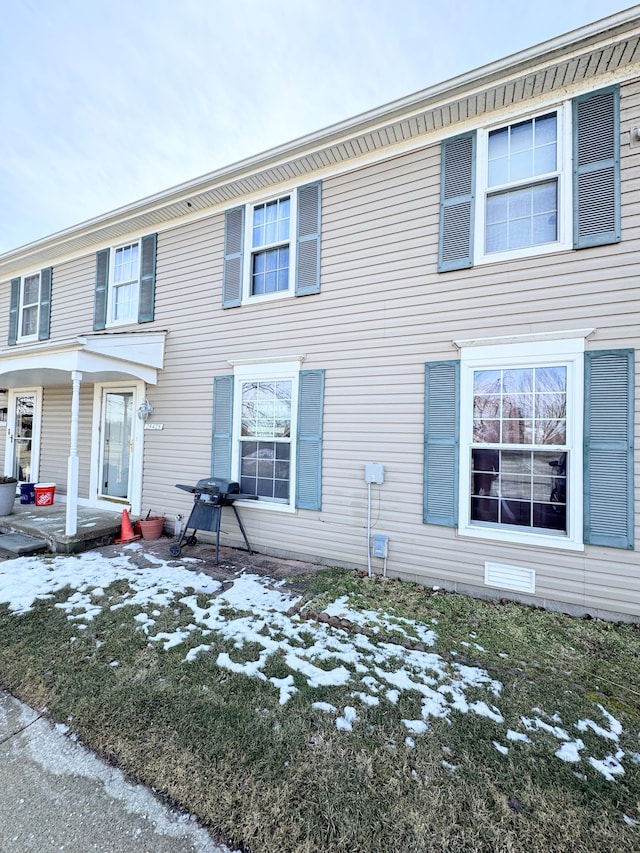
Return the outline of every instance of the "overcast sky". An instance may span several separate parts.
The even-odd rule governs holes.
[[[0,253],[435,84],[631,6],[623,0],[277,0],[0,0]]]

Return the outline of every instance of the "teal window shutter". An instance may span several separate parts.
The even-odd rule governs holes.
[[[589,544],[633,550],[634,546],[633,445],[634,423],[634,351],[630,350],[586,351],[585,358],[584,487],[584,541]]]
[[[107,312],[108,282],[109,272],[109,261],[110,249],[105,249],[97,252],[96,257],[96,276],[94,298],[94,322],[93,327],[94,331],[104,330],[106,326]]]
[[[295,291],[295,296],[303,296],[320,293],[320,287],[321,185],[320,181],[301,187],[298,192],[297,233],[297,261]]]
[[[619,242],[621,237],[620,188],[620,147],[619,86],[615,86],[573,99],[573,179],[574,211],[574,249]]]
[[[459,384],[460,366],[458,360],[427,363],[425,367],[425,429],[424,452],[424,498],[423,517],[424,523],[456,527],[458,518],[459,417]]]
[[[213,402],[212,457],[211,471],[214,478],[231,479],[231,461],[233,434],[233,401],[234,379],[233,375],[214,377]]]
[[[41,270],[40,279],[40,294],[39,317],[38,340],[48,340],[50,336],[51,299],[52,291],[52,283],[53,267],[48,267]]]
[[[443,141],[441,149],[441,186],[440,209],[440,228],[438,252],[438,272],[468,268],[473,265],[473,231],[474,217],[476,133],[472,132]]]
[[[10,299],[9,325],[8,340],[8,345],[12,346],[16,344],[17,340],[18,330],[19,308],[21,280],[19,277],[11,280]]]
[[[300,371],[299,378],[296,477],[296,507],[303,509],[320,510],[322,501],[321,477],[322,471],[322,442],[324,395],[324,370]]]
[[[245,208],[241,206],[225,212],[225,221],[224,267],[222,289],[222,309],[240,306],[242,297],[243,262],[244,240],[244,224]]]
[[[153,321],[154,317],[155,295],[156,260],[157,234],[146,235],[141,240],[141,265],[139,306],[138,321],[141,323]]]

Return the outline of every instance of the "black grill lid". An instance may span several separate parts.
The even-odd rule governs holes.
[[[211,494],[232,494],[240,492],[240,486],[238,482],[228,480],[219,478],[210,478],[204,478],[198,481],[195,487],[195,491]]]

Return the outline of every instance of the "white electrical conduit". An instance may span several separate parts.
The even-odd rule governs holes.
[[[367,555],[368,575],[370,578],[372,574],[371,559],[371,481],[368,485],[367,525]]]

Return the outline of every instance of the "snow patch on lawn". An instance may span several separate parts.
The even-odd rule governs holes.
[[[482,668],[459,664],[431,651],[409,650],[398,644],[381,641],[383,636],[417,639],[430,648],[435,644],[436,632],[413,621],[377,611],[357,609],[346,595],[326,607],[327,614],[349,620],[355,628],[350,632],[318,622],[304,621],[293,611],[300,599],[272,580],[249,574],[240,575],[228,588],[204,574],[146,553],[145,558],[152,568],[139,568],[128,556],[142,549],[136,542],[112,557],[93,552],[71,557],[25,557],[0,563],[0,599],[15,615],[29,612],[38,600],[47,600],[69,587],[67,598],[55,604],[79,630],[85,629],[102,611],[134,606],[137,629],[146,635],[150,646],[159,645],[166,651],[214,632],[232,651],[218,651],[213,643],[199,644],[185,652],[185,666],[207,654],[218,667],[269,683],[278,693],[280,705],[286,705],[298,692],[301,679],[311,688],[352,687],[351,697],[365,712],[384,698],[394,705],[403,697],[420,702],[418,718],[401,720],[410,735],[405,742],[411,749],[415,737],[427,735],[432,717],[452,722],[452,711],[480,716],[494,724],[497,737],[504,736],[508,742],[545,747],[550,737],[559,743],[553,754],[566,763],[588,766],[612,783],[625,774],[622,759],[640,762],[640,753],[615,749],[623,732],[622,724],[599,703],[594,706],[603,719],[585,718],[565,724],[557,712],[550,716],[538,707],[519,719],[526,734],[507,727],[499,706],[503,685]],[[178,603],[190,616],[188,623],[170,631],[157,629],[157,619]],[[348,704],[334,721],[339,732],[351,732],[360,719],[357,708]],[[278,655],[290,672],[281,678],[268,677],[265,671],[274,655]],[[573,729],[603,746],[590,756],[584,741],[568,734]],[[314,702],[311,708],[337,715],[339,710],[329,702]],[[106,594],[110,584],[122,582],[115,599]],[[510,748],[492,739],[494,748],[506,756]],[[370,627],[373,637],[358,629]]]

